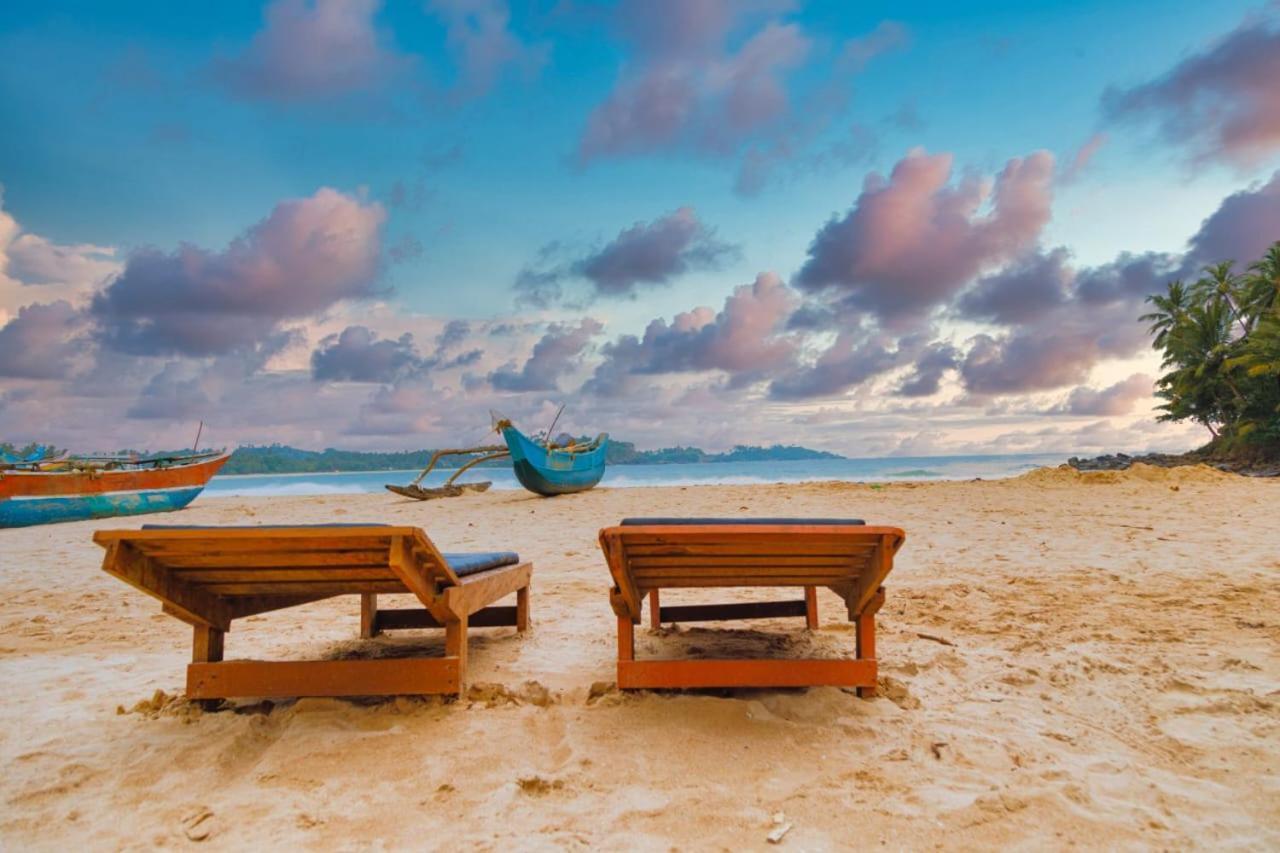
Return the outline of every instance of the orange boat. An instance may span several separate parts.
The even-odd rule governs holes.
[[[209,453],[129,459],[96,460],[75,458],[45,463],[37,462],[0,468],[0,528],[26,526],[57,522],[171,511],[184,508],[199,495],[207,483],[230,458],[230,453],[220,451]]]

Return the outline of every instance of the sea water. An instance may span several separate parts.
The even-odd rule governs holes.
[[[706,463],[613,465],[607,468],[601,486],[617,488],[652,486],[733,485],[830,481],[865,482],[994,479],[1016,476],[1037,467],[1058,465],[1064,462],[1063,454],[983,455]],[[322,473],[267,475],[216,475],[203,493],[208,497],[345,494],[382,492],[386,484],[406,485],[417,476],[418,470]],[[458,482],[492,481],[492,490],[521,489],[509,467],[471,468]],[[433,472],[421,485],[429,487],[440,485],[455,472],[447,469]]]

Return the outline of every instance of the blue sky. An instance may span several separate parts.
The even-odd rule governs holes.
[[[980,260],[955,293],[1035,250],[1069,249],[1075,271],[1104,266],[1125,252],[1178,254],[1230,194],[1265,183],[1279,164],[1275,141],[1196,157],[1158,128],[1180,106],[1171,99],[1117,117],[1104,107],[1107,91],[1124,92],[1159,81],[1244,27],[1274,34],[1274,8],[1251,3],[935,3],[688,3],[688,32],[706,23],[714,35],[675,59],[674,6],[481,1],[353,3],[342,24],[376,43],[357,87],[326,77],[324,48],[305,25],[329,4],[278,0],[294,17],[254,54],[271,25],[270,4],[227,2],[199,10],[168,3],[52,2],[9,10],[0,23],[0,173],[4,210],[22,232],[60,246],[113,247],[116,266],[96,281],[61,282],[72,306],[87,305],[119,275],[130,285],[130,257],[144,249],[173,254],[183,243],[217,254],[288,199],[306,199],[327,186],[381,212],[371,276],[310,313],[283,308],[274,329],[304,336],[240,379],[249,384],[303,373],[323,336],[340,334],[336,321],[372,329],[388,341],[411,332],[418,361],[426,364],[427,336],[453,319],[484,327],[525,321],[528,340],[479,340],[486,360],[523,366],[541,335],[593,318],[603,325],[551,379],[507,404],[532,413],[560,398],[572,398],[620,335],[641,335],[649,322],[705,306],[719,312],[731,292],[767,270],[794,284],[820,228],[855,208],[869,173],[887,175],[915,149],[951,157],[950,187],[971,176],[992,182],[1011,160],[1046,150],[1054,160],[1051,211],[1011,252]],[[706,238],[732,248],[708,262],[679,263],[656,283],[631,282],[612,295],[583,280],[579,265],[637,223],[651,224],[689,207]],[[605,152],[581,157],[592,118],[629,85],[661,73],[686,75],[699,100],[675,137],[642,145],[616,137]],[[860,381],[799,402],[756,438],[803,441],[856,451],[859,423],[883,420]],[[959,386],[933,410],[940,433],[978,441],[956,404],[1025,412],[1021,423],[1051,425],[1057,448],[1074,440],[1048,398],[983,397]],[[652,362],[630,373],[710,388],[727,425],[737,407],[750,407],[752,378],[705,357],[666,373]],[[229,351],[193,353],[189,349],[131,353],[140,395],[160,371],[183,372],[212,409],[220,399],[206,374]],[[350,405],[413,380],[450,386],[477,408],[494,392],[480,373],[435,365],[432,374],[340,382]],[[864,307],[792,346],[785,370],[810,368],[839,335],[908,332]],[[766,118],[742,131],[723,132],[723,75],[747,74],[746,44],[763,33],[780,37],[762,45],[748,113]],[[1090,388],[1154,370],[1148,354],[1117,349],[1069,376]],[[227,440],[258,439],[268,432],[339,443],[347,428],[336,413],[331,428],[225,424]],[[567,295],[550,303],[519,302],[513,284],[522,269],[558,270]],[[984,327],[939,305],[914,332],[962,343]],[[301,90],[270,97],[272,50],[301,58]],[[795,418],[832,408],[846,412],[845,433],[807,435]],[[746,193],[739,182],[752,151],[768,151],[772,170],[763,186]],[[14,276],[5,316],[39,300],[35,285]],[[431,443],[437,426],[414,433],[361,437],[368,444]],[[1151,427],[1119,441],[1189,442],[1189,433]],[[0,415],[15,440],[57,425]],[[100,317],[87,317],[86,346],[110,350]],[[864,445],[867,451],[891,452],[910,436],[900,429]],[[1105,416],[1108,429],[1150,419],[1149,411]],[[148,421],[120,428],[164,440],[167,426]],[[1068,395],[1074,387],[1033,382],[1016,391]],[[833,288],[814,285],[795,298],[831,302]],[[12,387],[25,392],[51,377],[12,376]],[[644,425],[653,418],[619,404],[618,417]],[[787,101],[781,110],[768,106],[770,80]],[[636,122],[640,102],[620,102],[619,113]],[[840,64],[852,45],[861,51],[857,69]],[[1075,171],[1071,164],[1085,146],[1095,151]],[[93,368],[79,362],[58,386]],[[314,395],[336,393],[310,376]],[[458,46],[481,57],[469,66]]]

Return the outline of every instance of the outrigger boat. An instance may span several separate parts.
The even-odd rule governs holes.
[[[50,457],[38,450],[24,459],[5,454],[0,460],[0,528],[127,515],[172,511],[184,508],[199,495],[207,483],[231,456],[225,451],[137,456]]]
[[[385,487],[393,493],[419,500],[458,496],[468,492],[475,493],[487,491],[493,482],[457,483],[458,478],[473,467],[492,460],[510,457],[517,480],[529,491],[542,496],[550,496],[580,492],[594,487],[601,479],[605,471],[608,440],[608,433],[602,433],[591,441],[581,442],[571,438],[559,445],[549,438],[560,413],[542,438],[531,438],[518,430],[509,419],[494,416],[494,430],[504,438],[505,445],[489,445],[470,448],[438,450],[434,452],[424,470],[407,486],[389,484]],[[450,476],[442,486],[424,488],[421,484],[443,457],[475,455]]]

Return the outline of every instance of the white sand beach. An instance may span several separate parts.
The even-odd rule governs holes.
[[[378,522],[422,525],[445,550],[514,549],[535,564],[530,633],[497,627],[472,631],[469,697],[364,702],[310,698],[208,714],[180,699],[191,631],[148,597],[103,573],[92,530],[141,524],[130,518],[0,531],[0,849],[267,848],[352,849],[461,848],[760,849],[780,818],[792,827],[779,846],[798,849],[1051,847],[1277,849],[1280,836],[1280,482],[1189,469],[1135,469],[1119,474],[1041,470],[1009,481],[602,489],[550,500],[505,491],[421,504],[387,495],[204,499],[164,521],[207,524]],[[626,515],[855,516],[908,531],[879,619],[880,697],[867,701],[839,688],[620,694],[614,687],[614,623],[596,531]],[[227,639],[227,658],[308,658],[443,647],[443,631],[404,631],[361,643],[356,598],[341,598],[236,622]],[[839,655],[852,649],[853,635],[834,594],[820,591],[821,628],[810,634],[799,619],[638,631],[639,654],[749,647],[775,655]],[[669,593],[664,604],[723,596]]]

